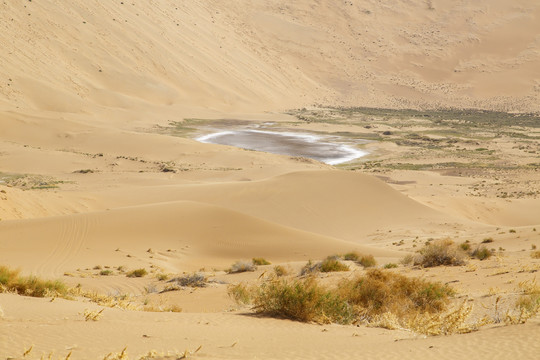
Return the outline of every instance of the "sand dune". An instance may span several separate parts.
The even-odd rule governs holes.
[[[458,300],[482,305],[496,319],[521,291],[518,287],[540,271],[537,255],[539,219],[536,124],[533,117],[523,120],[529,130],[504,128],[507,133],[496,135],[505,159],[439,173],[402,170],[430,158],[432,151],[460,151],[481,160],[500,153],[471,141],[453,140],[435,147],[424,139],[425,121],[438,130],[434,120],[397,114],[390,128],[383,110],[375,122],[367,112],[361,127],[335,119],[321,107],[345,106],[405,108],[473,108],[519,112],[540,111],[540,3],[535,0],[343,1],[152,1],[38,0],[34,1],[5,1],[0,4],[0,264],[22,269],[22,273],[61,278],[68,284],[110,295],[132,295],[139,306],[160,304],[186,307],[183,314],[141,312],[106,308],[100,322],[84,322],[83,311],[102,308],[86,299],[36,299],[0,293],[0,357],[23,358],[24,350],[36,345],[30,358],[66,356],[73,350],[73,359],[99,358],[128,346],[130,357],[151,351],[195,350],[201,344],[200,358],[269,359],[353,359],[360,355],[392,359],[476,357],[481,358],[535,358],[538,352],[538,317],[523,325],[485,329],[473,334],[428,338],[410,332],[360,326],[320,325],[249,316],[227,296],[227,285],[244,281],[254,285],[278,263],[288,268],[292,279],[306,262],[354,250],[376,256],[380,269],[392,261],[392,271],[456,285]],[[166,127],[190,118],[208,124],[214,119],[276,122],[282,128],[331,134],[366,134],[377,140],[401,131],[401,117],[415,124],[402,140],[372,142],[366,160],[386,161],[391,151],[395,167],[365,167],[390,185],[355,168],[349,172],[306,159],[196,142]],[[398,265],[400,258],[433,239],[449,238],[472,247],[487,246],[495,253],[490,260],[471,259],[466,266],[431,269]],[[152,275],[131,280],[119,267],[147,269],[169,275],[200,270],[213,281],[206,289],[177,289],[169,294],[155,290],[168,284]],[[223,272],[233,261],[262,256],[273,263],[252,273],[230,274]],[[327,284],[366,271],[349,260],[350,271],[339,274],[316,274],[317,280]],[[283,111],[307,106],[320,114],[304,121]],[[455,115],[437,138],[451,140]],[[421,139],[426,148],[407,153],[408,141]],[[522,171],[521,178],[503,187],[500,183]],[[526,183],[531,189],[508,189]],[[115,272],[101,275],[101,266]]]
[[[5,2],[0,13],[2,56],[0,71],[0,105],[18,111],[24,109],[71,114],[101,114],[117,121],[128,113],[131,121],[149,116],[163,120],[179,109],[205,108],[231,112],[238,110],[282,109],[318,103],[381,106],[438,106],[479,107],[509,110],[538,110],[538,84],[540,55],[537,45],[539,7],[535,0],[522,0],[515,2],[485,0],[474,2],[422,1],[383,3],[365,0],[338,3],[325,1],[316,4],[306,1],[272,3],[244,1],[229,3],[218,1],[184,4],[166,0],[157,4],[116,2],[105,5],[97,1],[72,1],[69,5],[53,0],[36,2]]]
[[[258,181],[212,184],[190,185],[179,185],[160,187],[147,187],[136,190],[119,190],[103,195],[110,200],[115,199],[118,204],[127,204],[150,203],[168,199],[197,201],[225,207],[281,224],[304,230],[359,243],[366,242],[363,236],[380,228],[390,229],[402,226],[411,226],[430,227],[430,222],[448,221],[449,218],[403,195],[374,177],[358,173],[322,170],[297,172]]]
[[[43,219],[2,222],[0,226],[2,254],[0,254],[0,263],[22,268],[26,271],[38,274],[59,276],[65,272],[105,263],[118,266],[128,262],[131,266],[155,264],[173,271],[196,269],[208,262],[207,266],[225,266],[236,260],[261,256],[277,261],[290,261],[324,257],[333,253],[356,249],[379,256],[398,256],[396,252],[369,248],[348,242],[289,228],[219,207],[191,202],[172,202],[120,209],[103,212]],[[154,256],[146,251],[150,248],[159,255]]]

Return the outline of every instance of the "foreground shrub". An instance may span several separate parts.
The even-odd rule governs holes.
[[[229,286],[229,295],[239,303],[252,304],[254,312],[270,316],[308,322],[349,324],[347,323],[360,323],[392,329],[405,328],[431,335],[470,331],[471,327],[463,325],[471,309],[464,303],[461,307],[448,311],[449,300],[454,294],[454,290],[446,285],[415,278],[410,278],[387,271],[375,269],[354,279],[344,280],[335,288],[326,287],[318,284],[316,278],[312,276],[302,279],[271,278],[259,284],[249,287],[243,284]]]
[[[438,312],[444,310],[454,292],[451,288],[445,285],[416,278],[411,278],[398,274],[377,269],[367,271],[366,276],[361,276],[353,280],[345,280],[340,283],[339,290],[340,296],[346,299],[352,304],[359,306],[364,316],[371,317],[387,312],[402,316],[406,316],[419,312]]]
[[[252,261],[253,264],[259,266],[266,265],[270,265],[271,263],[266,260],[267,259],[261,258],[253,258]]]
[[[459,247],[452,241],[448,239],[444,239],[428,243],[418,252],[419,254],[413,258],[414,265],[419,265],[423,267],[448,266],[459,266],[465,264],[467,255],[463,249]]]
[[[274,279],[270,281],[264,282],[261,286],[254,290],[253,300],[254,310],[259,313],[274,317],[286,318],[301,321],[308,322],[331,323],[331,322],[344,324],[351,323],[354,319],[354,313],[353,309],[347,302],[334,292],[327,289],[319,285],[313,276],[305,279]]]
[[[531,257],[534,259],[540,259],[540,251],[538,250],[536,251],[532,251],[531,253]]]
[[[60,281],[55,281],[43,280],[33,276],[24,277],[19,275],[19,270],[11,270],[4,266],[0,266],[0,292],[12,292],[17,294],[35,297],[56,296],[67,296],[68,292],[67,287]]]
[[[138,277],[143,277],[147,275],[148,273],[146,269],[145,268],[142,268],[134,270],[128,272],[126,276],[131,278]]]
[[[245,261],[237,261],[231,266],[232,267],[225,272],[229,273],[233,273],[250,272],[256,271],[257,267],[253,262]]]

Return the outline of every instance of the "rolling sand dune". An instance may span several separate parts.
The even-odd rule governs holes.
[[[7,0],[0,3],[0,265],[20,269],[23,275],[35,274],[107,296],[131,297],[144,311],[109,308],[90,302],[91,297],[35,299],[13,294],[0,293],[0,358],[36,359],[54,352],[54,358],[97,359],[127,346],[131,357],[153,350],[182,352],[203,346],[192,358],[233,359],[356,359],[363,356],[383,359],[538,358],[538,316],[521,325],[502,326],[503,304],[514,304],[523,284],[532,281],[540,266],[535,251],[540,243],[537,117],[524,113],[517,127],[513,122],[516,113],[540,112],[540,3],[536,0],[285,1],[191,1]],[[293,280],[306,262],[354,250],[377,257],[378,268],[457,286],[457,300],[478,305],[495,323],[472,334],[426,337],[407,331],[348,325],[319,325],[257,316],[228,297],[227,286],[240,283],[257,284],[281,264]],[[213,121],[271,123],[274,128],[370,139],[365,158],[340,169],[308,159],[201,143],[189,138],[192,124],[212,125]],[[449,238],[471,250],[484,246],[493,253],[492,259],[472,259],[464,266],[429,268],[398,265],[400,259],[433,240]],[[165,289],[168,283],[158,275],[174,277],[198,270],[209,280],[206,288]],[[225,271],[234,261],[263,257],[273,263],[239,275]],[[348,260],[349,272],[314,275],[325,285],[365,272],[364,267]],[[390,114],[384,107],[395,109],[453,109],[445,112],[412,113],[404,110]],[[84,321],[86,309],[105,312],[99,321]],[[124,270],[149,269],[146,277],[129,279]],[[460,120],[468,107],[512,113],[475,112]],[[338,106],[378,108],[347,118],[354,110]],[[171,305],[184,308],[184,314],[168,313]],[[22,355],[34,343],[33,353]],[[444,172],[435,165],[446,162]]]
[[[368,0],[341,2],[324,1],[314,4],[308,1],[289,2],[213,1],[185,4],[169,1],[157,4],[118,2],[105,5],[97,1],[73,1],[68,5],[56,0],[37,2],[4,2],[0,14],[2,28],[0,39],[3,49],[0,70],[0,103],[8,109],[33,109],[37,111],[100,115],[116,122],[129,113],[129,122],[150,117],[163,120],[179,109],[204,108],[226,111],[293,108],[314,103],[380,106],[446,106],[494,108],[506,110],[538,110],[540,54],[538,50],[539,3],[531,0],[458,2],[417,0],[405,3],[398,1],[384,3]]]
[[[119,190],[103,195],[107,200],[115,199],[120,204],[134,204],[170,200],[188,200],[214,204],[296,228],[358,243],[365,243],[365,235],[382,227],[387,228],[412,227],[417,226],[427,228],[433,222],[445,222],[451,219],[403,195],[376,178],[358,173],[325,170],[317,171],[296,172],[258,181],[194,185],[180,185],[161,187],[147,187],[136,190]]]
[[[351,243],[285,227],[222,208],[193,202],[170,202],[87,214],[53,218],[4,222],[0,224],[2,252],[0,262],[41,275],[56,276],[79,268],[90,267],[103,262],[120,265],[125,262],[127,254],[136,258],[129,262],[142,264],[155,263],[172,271],[196,269],[208,262],[208,266],[226,266],[235,260],[257,256],[263,256],[274,261],[292,261],[323,257],[330,253],[348,251],[354,248],[381,256],[398,256],[394,251],[372,249]],[[149,247],[160,254],[151,260],[146,252]]]

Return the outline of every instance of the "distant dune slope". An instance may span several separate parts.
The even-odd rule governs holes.
[[[153,2],[139,1],[42,0],[38,1],[4,1],[0,5],[0,109],[20,111],[33,110],[83,114],[116,111],[117,116],[136,117],[143,111],[156,119],[176,106],[208,108],[222,110],[282,109],[316,103],[393,107],[444,106],[473,107],[523,111],[540,109],[540,3],[535,0],[488,0],[468,1],[436,0],[388,1],[362,0],[340,1],[221,1],[215,0],[183,2],[168,0]]]
[[[61,275],[65,271],[73,271],[78,268],[92,267],[97,264],[108,264],[113,266],[126,265],[130,267],[148,267],[151,263],[174,270],[205,266],[209,267],[229,265],[234,260],[263,256],[274,261],[285,261],[314,259],[337,253],[356,249],[379,256],[398,256],[396,251],[369,248],[364,246],[283,226],[223,208],[194,202],[169,202],[94,213],[29,220],[0,222],[0,249],[0,263],[23,268],[36,274]]]
[[[445,218],[442,214],[403,195],[381,181],[371,176],[358,173],[327,170],[296,172],[259,181],[196,185],[178,185],[140,188],[136,190],[117,190],[98,195],[118,205],[152,203],[157,201],[178,200],[188,200],[218,205],[291,227],[359,243],[365,242],[364,235],[382,228],[397,228],[401,226],[417,226],[427,228],[432,221],[440,221],[444,218],[450,220],[449,216]]]

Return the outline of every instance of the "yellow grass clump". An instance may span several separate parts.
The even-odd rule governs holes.
[[[298,279],[270,277],[257,285],[249,286],[242,284],[234,285],[229,288],[229,295],[240,303],[251,304],[254,312],[269,316],[307,322],[348,324],[358,323],[392,329],[403,328],[430,335],[468,332],[477,328],[479,324],[467,324],[466,320],[471,310],[465,303],[453,309],[448,306],[455,292],[449,286],[436,282],[431,282],[421,279],[408,277],[384,270],[374,269],[368,271],[365,275],[342,280],[336,288],[330,288],[319,284],[314,276]]]
[[[318,272],[334,272],[349,271],[349,267],[347,265],[340,261],[338,256],[329,256],[324,260],[320,262],[314,264],[311,260],[303,267],[301,271],[301,275],[309,275]]]
[[[63,282],[56,280],[54,281],[41,279],[34,276],[20,276],[18,270],[12,270],[4,266],[0,266],[0,292],[9,292],[21,295],[36,297],[57,296],[66,297],[68,294],[68,290],[66,286]]]
[[[353,261],[361,265],[366,268],[369,267],[373,267],[377,265],[375,258],[371,255],[364,255],[359,253],[355,251],[353,251],[343,255],[342,257],[344,260]]]
[[[259,266],[266,265],[270,265],[271,263],[265,259],[263,258],[253,258],[252,261],[253,264]]]

